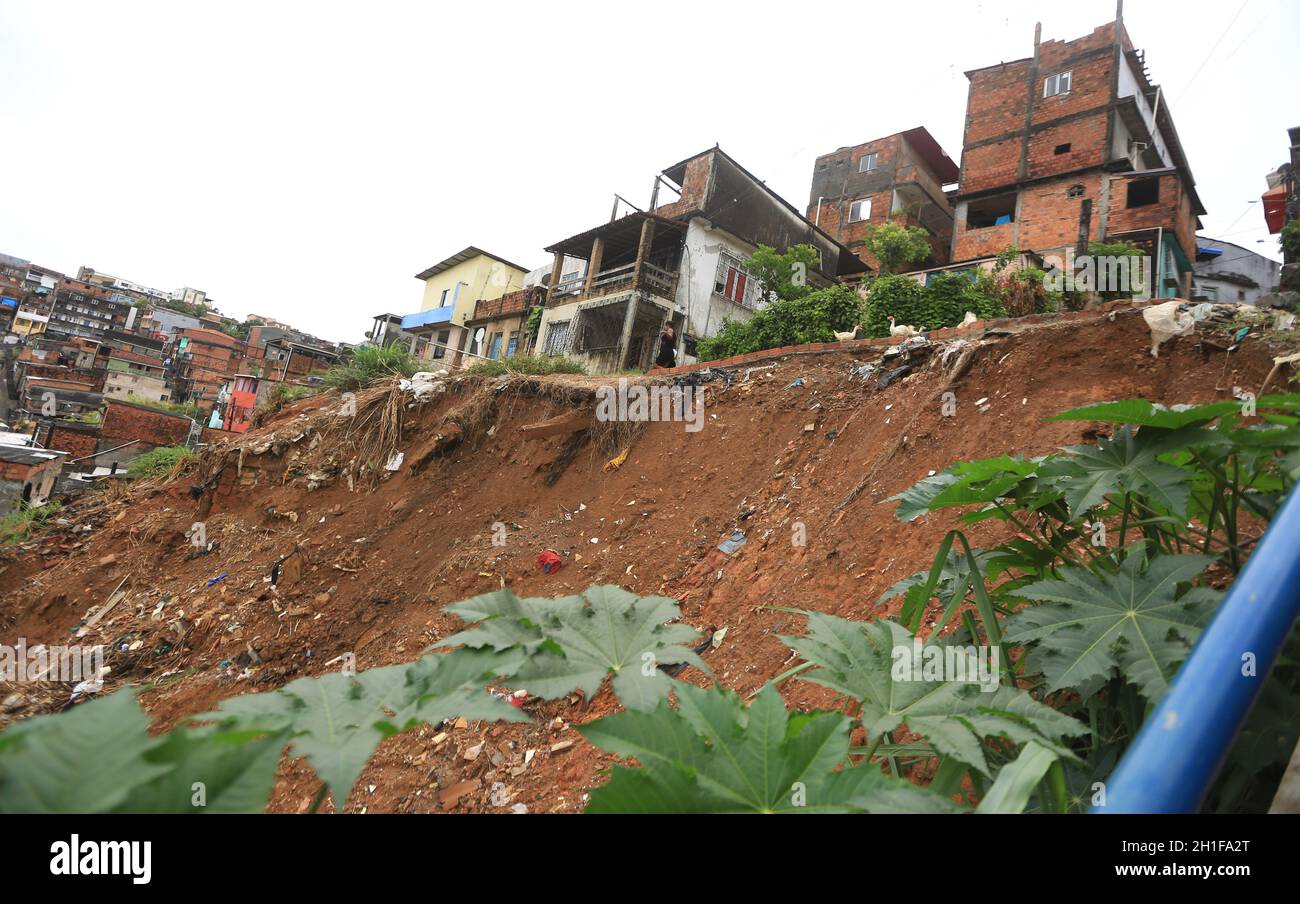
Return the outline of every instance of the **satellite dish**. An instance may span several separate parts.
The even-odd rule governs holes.
[[[485,336],[485,330],[483,327],[479,327],[476,332],[474,340],[476,346],[481,346]]]

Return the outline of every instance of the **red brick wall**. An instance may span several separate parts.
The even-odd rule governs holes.
[[[94,454],[98,446],[99,434],[97,429],[76,429],[58,424],[51,424],[42,436],[42,443],[47,449],[68,452],[67,461]]]
[[[46,379],[78,384],[90,392],[102,392],[106,374],[101,371],[94,371],[78,370],[58,365],[41,364],[33,362],[24,366],[23,370],[30,379]]]
[[[1046,128],[1032,134],[1030,139],[1028,178],[1035,179],[1075,171],[1083,168],[1100,166],[1106,162],[1107,137],[1109,116],[1104,110],[1090,115]],[[1069,144],[1071,149],[1061,154],[1056,153],[1057,147]]]
[[[1185,253],[1190,257],[1195,255],[1195,217],[1192,211],[1190,197],[1183,187],[1182,181],[1177,174],[1171,173],[1159,177],[1159,199],[1157,203],[1135,208],[1126,208],[1127,186],[1133,180],[1125,178],[1115,178],[1112,183],[1111,214],[1109,220],[1109,233],[1113,233],[1161,227],[1174,229],[1175,234]]]
[[[1078,239],[1080,211],[1084,200],[1092,199],[1092,209],[1089,236],[1093,239],[1099,238],[1101,227],[1100,194],[1102,177],[1096,173],[1077,174],[1027,187],[1022,194],[1018,247],[1029,250],[1043,251],[1076,246]],[[1083,185],[1084,191],[1083,198],[1069,198],[1069,189],[1076,185]]]
[[[959,230],[956,239],[953,256],[953,261],[963,261],[978,258],[995,256],[1015,243],[1015,223],[967,231]]]
[[[857,175],[862,158],[871,153],[878,154],[877,169],[881,177],[876,183],[881,188],[822,198],[819,209],[815,198],[809,206],[808,218],[813,220],[824,230],[851,248],[856,256],[874,270],[878,270],[879,261],[861,245],[870,229],[891,219],[899,224],[924,226],[929,232],[933,261],[940,263],[947,262],[952,238],[951,225],[946,223],[942,229],[933,222],[922,222],[904,212],[891,216],[895,185],[914,181],[931,185],[936,194],[941,190],[936,178],[921,170],[908,153],[909,149],[903,135],[891,135],[819,157],[816,166],[820,168],[842,160],[848,173]],[[868,219],[851,223],[849,219],[853,202],[870,197],[872,213]],[[901,269],[922,269],[927,263],[921,262]],[[942,196],[932,197],[932,201],[943,202]]]
[[[124,441],[139,439],[155,445],[176,445],[184,442],[188,436],[190,425],[189,418],[173,415],[128,403],[109,399],[106,403],[104,416],[101,425],[101,435],[106,439],[110,437]]]
[[[978,192],[1002,186],[1009,186],[1016,183],[1022,142],[1020,137],[1016,136],[999,142],[968,149],[963,153],[962,164],[964,173],[960,188],[963,194]]]
[[[714,158],[713,153],[709,152],[696,157],[688,163],[683,181],[681,198],[668,204],[662,204],[653,211],[657,215],[669,218],[675,218],[685,213],[702,207],[707,197]]]

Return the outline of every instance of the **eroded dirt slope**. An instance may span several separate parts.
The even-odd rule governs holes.
[[[94,512],[1,563],[0,632],[32,642],[60,642],[126,578],[125,597],[82,641],[110,643],[111,687],[124,682],[148,685],[142,699],[162,728],[234,694],[332,670],[334,657],[353,651],[361,668],[415,659],[424,648],[462,627],[442,606],[505,585],[522,595],[559,595],[604,582],[679,599],[684,620],[701,629],[728,628],[722,646],[705,654],[719,681],[747,695],[789,666],[791,653],[776,635],[798,631],[800,619],[763,606],[810,608],[861,619],[890,611],[875,600],[894,581],[928,566],[951,519],[934,517],[903,525],[883,500],[955,461],[1003,454],[1034,455],[1093,438],[1089,425],[1044,418],[1090,402],[1137,397],[1173,404],[1225,399],[1235,384],[1256,391],[1272,365],[1267,345],[1248,342],[1228,359],[1182,337],[1151,358],[1148,331],[1139,315],[1065,323],[984,341],[954,375],[958,354],[915,361],[916,372],[882,390],[856,372],[879,351],[785,357],[772,368],[705,385],[705,427],[693,433],[674,423],[650,423],[634,439],[620,468],[605,468],[629,438],[612,430],[530,439],[520,429],[590,404],[591,380],[488,381],[465,378],[429,403],[401,410],[400,469],[345,477],[357,443],[381,427],[346,436],[318,399],[301,404],[243,441],[244,451],[208,452],[202,470]],[[559,701],[532,707],[529,725],[453,725],[409,733],[383,743],[348,807],[384,811],[578,810],[611,761],[570,729],[615,705],[605,694],[593,701]],[[318,785],[306,765],[286,758],[270,809],[297,812],[308,807]],[[784,693],[795,704],[825,704],[814,687],[790,681]],[[213,551],[199,556],[185,533],[202,520]],[[564,558],[557,574],[541,574],[535,560],[547,548]],[[266,580],[276,562],[298,550],[274,594]],[[973,529],[972,542],[994,542],[1004,528],[993,522]],[[957,417],[943,417],[938,396],[948,388],[957,395]],[[728,556],[717,545],[738,529],[748,542]],[[491,543],[496,521],[507,525],[505,546]],[[3,718],[50,705],[32,700]],[[799,524],[807,545],[792,543]],[[508,789],[491,798],[494,781]],[[465,752],[486,741],[473,760]]]

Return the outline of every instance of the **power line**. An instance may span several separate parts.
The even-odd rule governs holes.
[[[1219,47],[1228,33],[1252,0],[1244,0],[1226,28],[1221,32],[1217,40],[1174,102],[1175,106],[1185,96]]]

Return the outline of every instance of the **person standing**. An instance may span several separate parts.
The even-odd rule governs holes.
[[[654,363],[660,368],[670,368],[675,366],[676,358],[676,343],[675,332],[671,323],[666,323],[660,335],[660,348]]]

